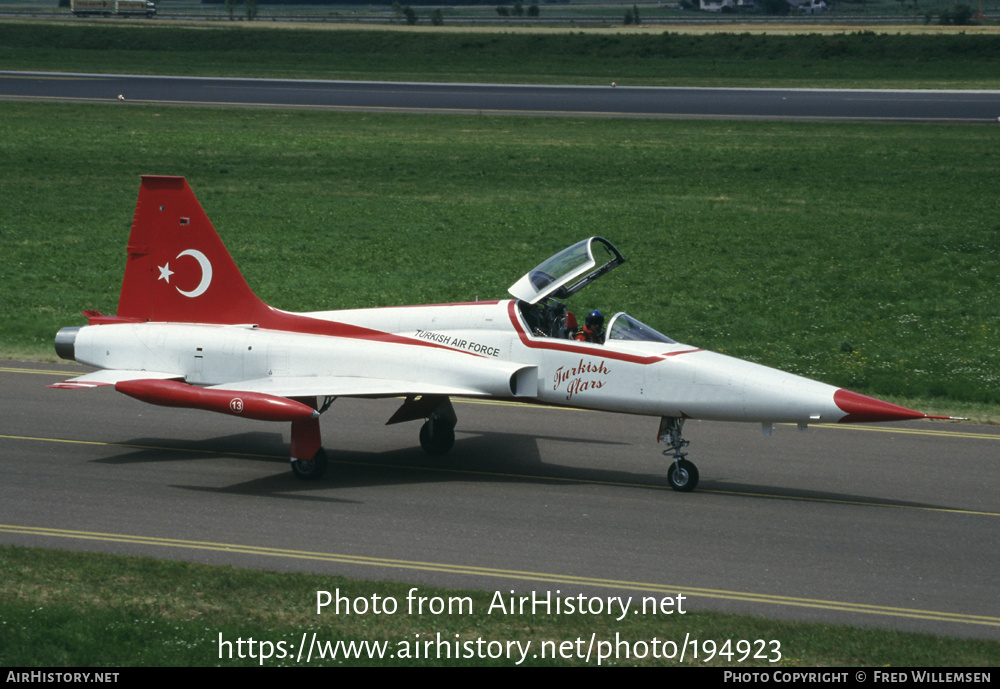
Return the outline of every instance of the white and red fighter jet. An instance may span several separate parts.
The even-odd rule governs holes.
[[[669,446],[668,482],[678,491],[694,490],[699,472],[685,457],[682,427],[685,419],[758,422],[768,434],[772,423],[843,423],[938,418],[781,371],[676,342],[626,314],[617,312],[608,321],[603,344],[573,340],[577,322],[561,301],[623,262],[621,254],[605,239],[592,236],[544,261],[509,289],[514,300],[299,313],[278,310],[260,301],[248,286],[184,178],[146,175],[142,181],[127,250],[128,258],[116,316],[85,312],[89,325],[60,329],[55,342],[58,355],[100,369],[52,387],[73,388],[113,385],[119,392],[153,404],[201,409],[261,420],[291,421],[291,467],[299,479],[320,479],[328,463],[321,445],[319,417],[337,397],[402,397],[402,404],[387,423],[424,419],[419,442],[428,453],[443,454],[453,447],[457,419],[450,397],[487,397],[660,417],[658,440]]]

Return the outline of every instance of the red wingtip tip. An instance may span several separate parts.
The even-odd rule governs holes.
[[[839,423],[873,422],[905,420],[929,418],[926,414],[840,388],[834,394],[834,402],[847,415],[841,419]]]

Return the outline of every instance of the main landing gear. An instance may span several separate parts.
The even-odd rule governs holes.
[[[444,418],[432,416],[421,427],[419,434],[420,445],[428,455],[444,455],[452,449],[455,441],[455,424]]]
[[[457,416],[448,396],[438,395],[408,396],[402,405],[387,422],[387,425],[413,420],[426,419],[419,432],[420,445],[427,454],[437,456],[447,454],[454,447]]]
[[[328,460],[327,455],[324,449],[320,448],[314,455],[312,459],[293,459],[291,463],[291,467],[294,474],[298,479],[311,481],[318,480],[324,475],[328,465]]]
[[[454,447],[457,418],[449,397],[442,395],[407,396],[402,405],[388,421],[386,425],[407,421],[425,419],[419,433],[420,445],[428,455],[444,455]],[[295,398],[302,403],[312,406],[317,412],[312,419],[293,421],[291,431],[291,467],[294,475],[300,480],[315,481],[320,480],[328,468],[328,457],[321,445],[319,415],[328,409],[335,398],[326,397],[320,407],[315,398]]]
[[[693,491],[698,484],[699,474],[695,465],[685,458],[688,453],[680,451],[689,445],[689,441],[682,439],[681,434],[685,418],[675,417],[661,417],[661,421],[658,434],[658,442],[668,444],[670,448],[663,451],[664,456],[673,456],[673,462],[667,472],[667,481],[672,489],[683,492]]]
[[[321,406],[317,404],[318,400],[314,398],[300,398],[296,400],[313,407],[316,411],[311,419],[293,421],[291,428],[291,467],[294,475],[300,480],[315,481],[320,480],[328,468],[328,457],[321,445],[321,438],[319,422],[319,415],[327,410],[336,398],[326,396]]]

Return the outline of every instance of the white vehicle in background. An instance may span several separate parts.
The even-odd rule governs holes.
[[[101,16],[142,17],[151,18],[156,15],[156,4],[150,0],[71,0],[71,11],[76,16]]]

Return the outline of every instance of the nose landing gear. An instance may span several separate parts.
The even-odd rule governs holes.
[[[681,433],[685,419],[677,417],[661,417],[657,442],[667,444],[671,447],[663,451],[664,456],[672,456],[673,462],[667,472],[667,481],[672,489],[682,492],[689,492],[695,489],[699,480],[699,474],[695,465],[685,458],[688,453],[680,451],[689,445],[689,441],[683,439]]]

